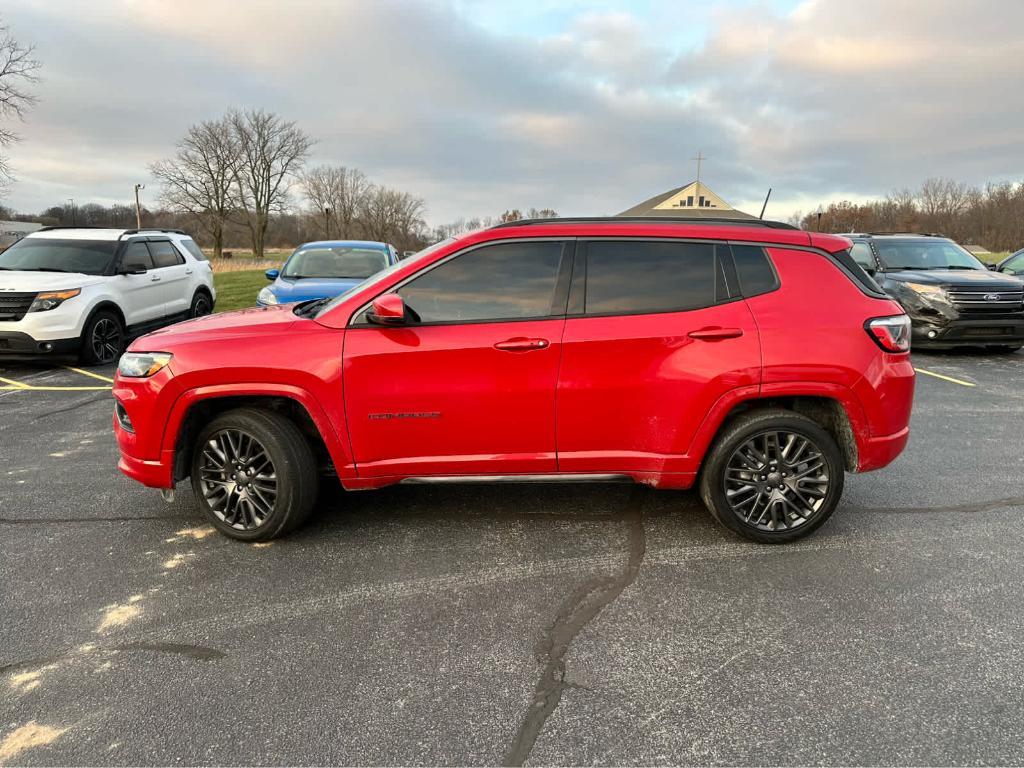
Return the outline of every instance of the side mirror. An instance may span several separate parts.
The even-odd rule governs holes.
[[[371,311],[367,314],[367,320],[373,323],[383,325],[403,325],[406,321],[406,309],[403,299],[399,295],[393,293],[381,295],[372,301]]]
[[[280,274],[280,270],[275,268],[265,270],[265,276],[267,280],[272,281],[276,280]]]

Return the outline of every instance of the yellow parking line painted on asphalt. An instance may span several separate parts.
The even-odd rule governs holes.
[[[113,384],[113,379],[93,372],[70,366],[62,366],[66,369],[83,375],[109,383]]]
[[[11,380],[0,376],[0,381],[9,386],[9,388],[16,389],[26,389],[30,388],[29,385],[23,384],[17,381]]]
[[[72,392],[81,391],[108,391],[112,390],[112,386],[26,386],[0,386],[0,390],[31,392],[45,392],[68,391]]]
[[[937,378],[946,381],[968,387],[977,387],[975,383],[970,382],[933,372],[919,368],[915,368],[916,372]]]

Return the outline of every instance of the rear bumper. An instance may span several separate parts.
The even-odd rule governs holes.
[[[0,357],[31,357],[35,358],[71,354],[78,352],[80,344],[80,338],[38,339],[27,333],[11,331],[0,331]]]
[[[909,426],[893,434],[869,438],[860,445],[858,451],[858,472],[867,472],[885,467],[893,461],[902,453],[909,439]]]

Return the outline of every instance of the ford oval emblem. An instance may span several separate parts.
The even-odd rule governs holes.
[[[988,293],[983,296],[985,301],[1000,301],[1000,295],[995,293]]]

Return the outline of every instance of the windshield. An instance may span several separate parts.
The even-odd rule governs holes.
[[[941,239],[916,238],[903,240],[876,239],[875,244],[879,257],[884,267],[891,270],[904,269],[926,270],[945,269],[976,269],[981,270],[986,269],[973,255],[952,241]]]
[[[329,301],[320,308],[316,315],[318,317],[332,309],[343,301],[355,291],[369,288],[379,283],[397,270],[420,260],[453,242],[455,238],[448,238],[426,248],[400,261],[377,273],[370,279],[353,287]]]
[[[97,241],[70,239],[64,240],[48,238],[24,238],[16,243],[0,254],[0,269],[28,271],[51,271],[77,273],[92,275],[102,275],[108,270],[119,243],[111,240]]]
[[[360,247],[338,246],[314,246],[299,249],[290,257],[284,267],[281,276],[285,278],[299,279],[306,278],[367,278],[387,266],[387,254],[381,250]]]

